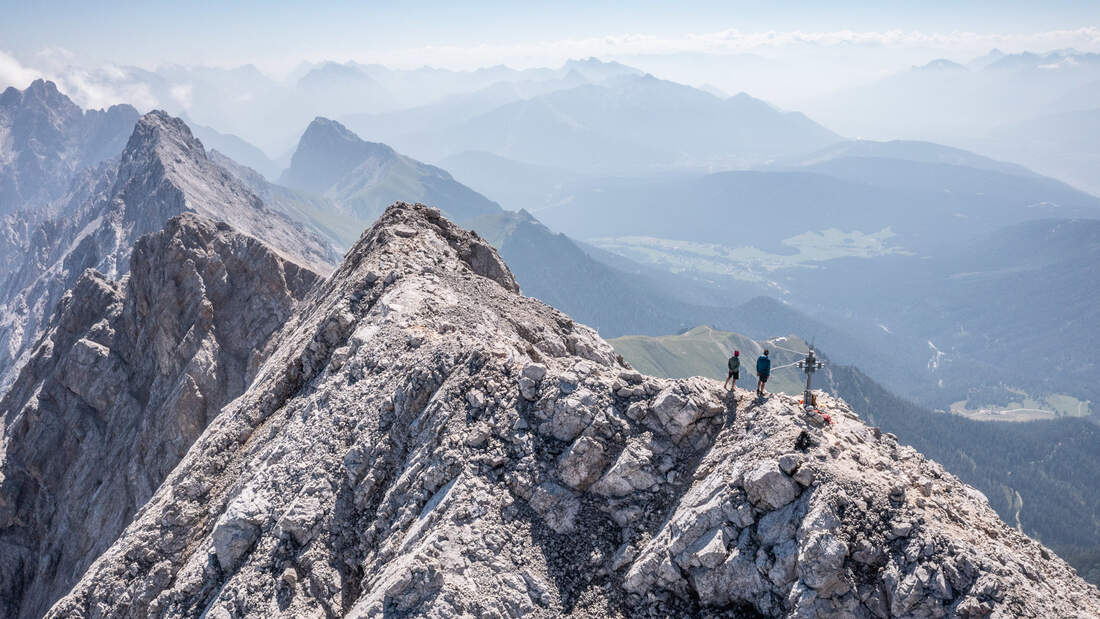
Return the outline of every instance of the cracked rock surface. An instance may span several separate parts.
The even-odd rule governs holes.
[[[521,296],[508,268],[482,239],[451,224],[433,208],[398,203],[364,234],[332,276],[313,288],[271,343],[253,381],[215,417],[118,539],[47,616],[329,617],[418,616],[664,616],[927,617],[1083,617],[1100,615],[1100,594],[1045,548],[1001,522],[981,495],[912,450],[867,426],[841,401],[818,396],[836,424],[822,427],[786,395],[757,402],[739,390],[736,401],[714,381],[698,378],[673,381],[642,376],[624,365],[595,332],[540,302]]]
[[[262,349],[319,276],[279,257],[263,243],[193,214],[171,218],[164,231],[141,238],[132,252],[129,277],[118,283],[89,268],[60,302],[60,308],[12,390],[0,403],[5,445],[0,462],[0,615],[7,617],[39,617],[74,584],[84,570],[114,541],[223,406],[245,389],[254,374]]]

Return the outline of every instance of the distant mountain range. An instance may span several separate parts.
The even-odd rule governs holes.
[[[426,67],[404,70],[375,65],[328,62],[303,64],[284,79],[266,74],[252,64],[229,68],[202,66],[162,65],[153,70],[134,66],[112,66],[108,68],[83,68],[71,75],[66,72],[60,85],[63,92],[101,91],[134,93],[139,99],[130,102],[144,111],[157,106],[203,126],[216,128],[221,133],[237,136],[261,148],[270,158],[279,160],[283,153],[293,148],[299,129],[316,116],[339,117],[358,114],[375,115],[431,105],[450,98],[458,102],[482,90],[488,93],[513,91],[525,97],[605,79],[612,76],[641,73],[636,69],[616,63],[590,59],[568,61],[559,67],[518,70],[500,66],[468,71],[456,71]],[[366,133],[371,139],[388,141],[388,136]],[[497,98],[495,106],[508,101]]]
[[[528,163],[594,173],[624,173],[686,168],[729,167],[765,161],[775,157],[810,151],[838,141],[840,137],[801,114],[779,110],[744,93],[724,99],[698,89],[646,75],[627,75],[516,101],[444,128],[436,127],[392,139],[397,146],[432,161],[465,151],[483,151]]]
[[[996,127],[1049,113],[1099,107],[1099,102],[1087,103],[1081,86],[1100,79],[1100,55],[1066,49],[1042,54],[1026,52],[1015,54],[996,53],[973,62],[968,66],[941,60],[900,72],[873,83],[840,91],[816,101],[808,101],[803,109],[842,134],[873,139],[921,139],[954,144],[967,144],[969,138],[981,136]]]
[[[1006,54],[998,50],[964,65],[940,59],[869,84],[804,103],[802,109],[842,134],[873,139],[921,139],[960,146],[1001,159],[1011,160],[1095,194],[1100,193],[1100,154],[1097,150],[1097,111],[1100,107],[1100,54],[1084,53],[1070,49],[1041,53]]]
[[[568,168],[580,173],[647,174],[689,170],[693,172],[739,169],[809,152],[841,140],[837,134],[868,139],[929,140],[961,147],[1022,164],[1087,191],[1098,192],[1096,158],[1088,140],[1094,124],[1087,115],[1100,107],[1100,56],[1066,49],[1042,53],[1007,54],[996,50],[966,63],[937,59],[868,84],[796,103],[799,112],[783,112],[743,92],[732,96],[709,87],[696,88],[658,79],[630,66],[591,58],[566,61],[562,66],[518,70],[498,65],[465,72],[434,68],[399,69],[353,62],[304,63],[285,78],[275,78],[250,65],[231,68],[167,65],[151,70],[128,66],[79,71],[79,79],[69,76],[61,89],[137,93],[142,112],[155,106],[185,117],[205,143],[275,180],[299,136],[295,131],[316,116],[338,119],[358,134],[426,162],[436,163],[468,151],[483,151],[525,163]],[[766,61],[755,69],[770,75],[777,67]],[[638,59],[648,66],[663,66],[659,58]],[[723,70],[716,63],[705,71]]]
[[[960,240],[1005,224],[1052,216],[1067,217],[1100,216],[1100,199],[1051,179],[1005,165],[976,167],[954,163],[930,162],[926,152],[908,159],[900,156],[848,156],[848,151],[838,149],[812,157],[803,165],[670,178],[622,177],[584,178],[556,189],[549,196],[543,190],[529,198],[532,202],[540,196],[543,202],[526,206],[550,226],[581,238],[640,237],[718,244],[731,248],[751,246],[773,253],[791,253],[784,241],[801,234],[833,229],[873,234],[889,228],[889,244],[908,251],[921,251],[948,240]]]

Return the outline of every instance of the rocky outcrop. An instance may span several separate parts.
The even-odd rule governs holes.
[[[141,238],[133,249],[129,277],[118,283],[88,269],[61,301],[58,312],[11,392],[0,403],[5,432],[0,478],[0,616],[39,617],[119,535],[221,408],[245,389],[257,369],[263,347],[319,276],[279,257],[261,242],[189,213],[171,219],[163,231]]]
[[[121,536],[50,611],[48,616],[560,616],[680,616],[739,613],[794,616],[1091,616],[1100,612],[1100,594],[1046,549],[999,521],[980,494],[882,432],[866,426],[841,402],[820,396],[835,425],[808,416],[787,396],[735,403],[714,380],[657,380],[632,371],[592,330],[519,293],[508,268],[488,245],[427,207],[397,204],[367,231],[332,277],[314,289],[276,337],[249,387],[218,414]]]
[[[262,202],[231,175],[208,159],[201,143],[193,137],[183,122],[157,110],[140,118],[118,162],[103,166],[88,178],[88,187],[74,193],[74,202],[65,207],[59,217],[31,226],[8,223],[6,230],[27,232],[30,237],[9,242],[19,248],[0,254],[0,262],[11,268],[0,279],[0,393],[14,380],[62,296],[89,267],[112,279],[118,279],[127,272],[131,248],[139,237],[159,231],[170,218],[187,211],[230,224],[236,229],[263,241],[282,256],[317,272],[327,272],[337,258],[331,247],[283,215],[264,208]]]

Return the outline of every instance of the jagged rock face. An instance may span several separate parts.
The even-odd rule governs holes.
[[[170,220],[163,231],[141,238],[133,250],[129,278],[117,284],[94,270],[87,270],[63,299],[49,329],[11,391],[0,403],[5,430],[0,486],[0,614],[7,617],[38,617],[74,584],[81,573],[117,537],[222,407],[245,389],[257,366],[262,348],[319,276],[281,258],[260,242],[188,213]]]
[[[266,242],[282,256],[318,272],[327,272],[337,257],[331,247],[284,216],[264,208],[260,200],[223,169],[209,160],[200,142],[194,138],[183,122],[157,110],[140,118],[117,164],[103,165],[89,177],[89,187],[73,195],[83,199],[64,208],[63,215],[34,226],[21,226],[29,231],[29,238],[13,241],[19,249],[6,252],[19,258],[0,259],[11,266],[0,286],[0,394],[13,381],[61,296],[74,285],[85,269],[94,268],[114,280],[127,273],[131,248],[138,237],[159,231],[171,217],[188,211],[231,224],[238,230]],[[21,227],[17,222],[8,227],[17,232]]]
[[[269,355],[246,392],[223,409],[116,543],[99,558],[48,616],[544,616],[677,616],[744,612],[796,616],[1089,616],[1100,612],[1100,594],[1039,545],[1001,523],[980,495],[894,440],[859,422],[842,402],[821,398],[836,424],[824,428],[786,396],[736,405],[714,380],[655,380],[628,369],[593,331],[519,293],[507,267],[483,240],[448,223],[435,209],[401,204],[393,206],[350,252],[339,270],[314,290],[271,345]]]
[[[22,91],[10,87],[0,94],[0,216],[24,208],[35,210],[46,209],[69,189],[71,179],[78,171],[118,155],[139,116],[131,105],[117,105],[105,110],[82,110],[56,88],[53,82],[38,80]]]

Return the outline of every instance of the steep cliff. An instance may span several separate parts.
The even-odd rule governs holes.
[[[279,257],[262,243],[192,214],[172,218],[163,231],[141,238],[134,247],[128,277],[118,283],[89,268],[60,302],[58,310],[14,387],[0,403],[4,431],[0,481],[0,615],[37,618],[75,583],[86,567],[114,541],[223,406],[245,390],[256,370],[265,343],[290,315],[296,304],[319,276]]]

